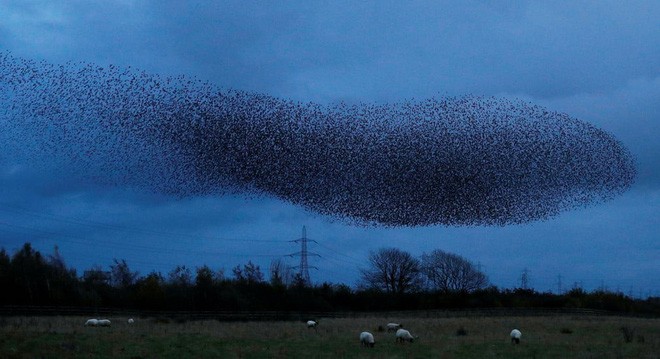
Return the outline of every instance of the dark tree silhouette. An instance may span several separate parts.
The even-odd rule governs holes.
[[[47,281],[49,294],[50,299],[52,303],[60,304],[64,304],[72,298],[76,296],[76,288],[78,284],[78,280],[76,270],[72,268],[67,268],[65,261],[59,250],[58,246],[55,244],[53,254],[49,255],[46,261],[47,265],[48,277]]]
[[[168,273],[168,284],[175,286],[187,287],[192,285],[192,274],[191,270],[184,265],[177,265],[173,270]]]
[[[6,304],[12,301],[8,292],[9,291],[12,295],[16,295],[15,291],[13,291],[12,276],[10,272],[11,270],[11,260],[9,256],[3,247],[0,251],[0,287],[5,293],[0,298],[0,304]]]
[[[193,298],[193,279],[191,269],[183,265],[178,265],[168,273],[166,285],[166,290],[167,300],[169,308],[192,308]]]
[[[308,286],[309,282],[308,284],[302,274],[298,272],[293,275],[292,281],[290,286],[293,288],[299,289],[303,289]]]
[[[137,291],[137,302],[140,307],[144,309],[162,309],[165,304],[164,278],[159,274],[161,273],[153,272],[141,279],[136,283]]]
[[[206,265],[197,268],[195,282],[195,286],[199,288],[209,288],[213,286],[214,282],[214,274],[212,269]]]
[[[109,285],[111,277],[111,272],[104,271],[100,265],[95,265],[88,270],[85,270],[83,274],[83,282],[88,285]]]
[[[451,292],[472,291],[485,288],[488,284],[487,276],[476,268],[471,262],[461,256],[440,250],[434,250],[429,253],[422,254],[421,259],[421,271],[427,281],[428,286],[432,289],[438,290],[446,293]]]
[[[157,272],[151,272],[145,277],[136,278],[135,284],[125,287],[114,287],[110,285],[111,272],[102,270],[100,266],[94,267],[79,278],[72,269],[67,269],[63,258],[57,249],[52,255],[43,256],[27,243],[10,257],[4,249],[0,248],[0,312],[34,314],[34,310],[42,311],[63,306],[78,306],[87,312],[90,307],[152,310],[190,310],[239,312],[244,311],[277,311],[282,319],[291,319],[298,314],[286,314],[301,311],[343,311],[420,310],[456,308],[495,308],[504,307],[527,308],[584,308],[631,313],[644,313],[656,316],[660,315],[660,303],[659,298],[635,299],[620,292],[610,292],[603,288],[590,292],[578,287],[561,295],[537,292],[533,289],[499,289],[494,286],[473,290],[448,285],[446,292],[438,292],[439,286],[420,286],[421,282],[432,266],[445,259],[448,267],[462,269],[458,274],[475,273],[474,266],[463,258],[440,251],[423,254],[421,261],[399,249],[387,248],[371,253],[369,260],[370,268],[363,270],[362,287],[354,290],[343,284],[324,283],[320,285],[308,285],[298,272],[288,287],[257,280],[261,277],[257,266],[251,263],[238,267],[243,281],[224,279],[222,270],[215,272],[205,265],[197,268],[194,282],[190,280],[189,270],[180,265],[170,272],[168,282]],[[438,274],[440,266],[435,266],[435,279],[443,278]],[[473,279],[474,286],[479,286],[482,281]],[[235,319],[246,319],[241,313]],[[114,266],[124,263],[117,261]]]
[[[195,282],[195,302],[198,309],[210,309],[214,301],[214,285],[215,283],[213,270],[206,265],[197,268]]]
[[[111,270],[111,283],[114,287],[119,288],[127,288],[134,284],[140,273],[131,271],[126,261],[123,258],[121,261],[114,259],[114,264],[110,266]]]
[[[23,294],[22,298],[18,298],[27,304],[41,304],[47,297],[47,291],[46,264],[44,259],[40,252],[34,250],[30,243],[26,243],[19,251],[15,253],[12,259],[12,268],[14,276],[15,285]]]
[[[47,261],[50,266],[55,270],[62,271],[66,271],[66,267],[65,262],[63,257],[59,251],[59,248],[56,244],[53,251],[53,254],[49,256]]]
[[[375,252],[371,252],[368,259],[369,267],[361,270],[361,277],[363,284],[368,287],[385,291],[391,293],[402,294],[420,289],[420,262],[409,253],[396,248],[382,248]]]
[[[292,269],[283,259],[279,258],[270,262],[270,281],[271,285],[276,286],[288,286],[292,281],[293,276]]]
[[[264,282],[264,276],[259,267],[250,261],[242,267],[238,265],[232,269],[234,276],[236,281],[245,283],[250,284],[260,283]]]

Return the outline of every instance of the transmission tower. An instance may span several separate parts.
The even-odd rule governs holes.
[[[529,272],[527,268],[525,268],[521,276],[521,288],[526,290],[527,288],[528,290],[529,280]]]
[[[301,250],[298,252],[290,254],[291,257],[296,256],[300,256],[300,265],[292,267],[294,268],[298,268],[300,276],[304,281],[306,285],[311,285],[311,281],[309,273],[309,268],[319,269],[313,266],[309,266],[308,261],[308,256],[316,256],[321,257],[318,254],[309,252],[307,244],[308,242],[312,242],[317,243],[316,241],[308,239],[306,233],[306,228],[307,227],[303,226],[302,233],[302,237],[298,239],[290,241],[296,243],[301,242]]]
[[[560,295],[562,294],[562,276],[559,274],[557,278],[557,294]]]

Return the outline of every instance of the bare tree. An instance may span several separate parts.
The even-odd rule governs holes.
[[[260,283],[264,282],[264,276],[259,267],[250,261],[245,265],[244,264],[242,270],[239,264],[232,269],[234,276],[236,281],[251,284]]]
[[[104,271],[100,265],[95,265],[90,269],[84,271],[83,278],[83,282],[90,284],[110,284],[112,276],[112,271]]]
[[[414,291],[420,288],[420,262],[409,253],[396,248],[382,248],[375,252],[371,251],[368,260],[370,267],[366,269],[361,269],[361,278],[364,285],[373,288],[382,289],[389,293],[395,293],[399,294]]]
[[[214,274],[213,270],[206,265],[204,265],[196,268],[195,286],[199,289],[207,289],[212,287],[215,281]]]
[[[137,271],[131,271],[128,265],[124,259],[120,261],[113,258],[114,264],[110,266],[111,271],[111,277],[112,285],[119,288],[128,288],[135,283],[139,275]]]
[[[188,287],[192,285],[192,271],[184,265],[177,265],[175,269],[171,270],[168,275],[168,283],[172,285],[184,287]]]
[[[270,265],[270,281],[273,286],[287,286],[291,283],[293,276],[292,269],[283,259],[279,258],[272,261]]]
[[[486,275],[482,272],[466,259],[458,255],[453,254],[440,250],[434,250],[428,254],[424,253],[421,257],[421,269],[430,287],[434,289],[447,292],[472,291],[486,287],[489,283]]]
[[[55,244],[53,254],[48,256],[47,262],[53,270],[53,274],[60,280],[64,280],[68,277],[75,278],[76,276],[76,270],[72,268],[67,268],[63,257],[59,251],[59,247]]]
[[[66,266],[63,257],[59,251],[59,247],[55,244],[53,254],[48,256],[48,260],[47,261],[49,265],[57,271],[60,272],[65,272],[66,270]]]

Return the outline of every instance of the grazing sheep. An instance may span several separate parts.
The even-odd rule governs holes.
[[[510,334],[512,344],[513,343],[518,344],[520,343],[520,339],[522,335],[521,331],[520,331],[517,329],[513,329]]]
[[[311,320],[307,321],[307,326],[308,328],[312,328],[316,329],[316,328],[318,324],[318,322],[316,321]]]
[[[111,321],[107,319],[100,319],[102,320],[98,320],[98,326],[108,327],[111,326]]]
[[[362,332],[360,335],[360,342],[362,346],[369,347],[373,348],[375,344],[374,335],[369,332]]]
[[[404,343],[402,342],[409,341],[411,344],[414,340],[414,338],[408,330],[402,329],[398,329],[396,333],[396,341]]]
[[[132,324],[134,323],[134,319],[133,318],[129,318],[127,321],[128,324]]]
[[[99,324],[99,320],[97,319],[88,319],[85,323],[84,325],[87,326],[98,326]]]
[[[389,332],[393,332],[401,328],[403,328],[403,325],[398,323],[389,323],[386,325],[388,333]]]

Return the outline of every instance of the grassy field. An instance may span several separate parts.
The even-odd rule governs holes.
[[[660,358],[660,319],[586,316],[553,316],[549,317],[496,317],[474,318],[362,318],[320,319],[318,330],[308,329],[302,322],[221,322],[213,320],[180,322],[140,318],[132,325],[128,325],[125,318],[110,318],[114,324],[108,328],[83,327],[86,317],[0,317],[0,358],[280,358],[581,358]],[[418,338],[414,343],[395,343],[394,333],[380,332],[377,328],[391,321],[400,322]],[[360,347],[358,338],[360,331],[371,331],[377,340],[374,349]],[[521,345],[511,345],[508,334],[514,328],[519,328],[523,334]],[[626,342],[622,327],[632,330],[631,342]],[[458,329],[464,329],[467,335],[457,335]]]

